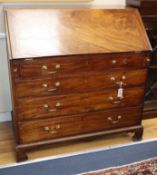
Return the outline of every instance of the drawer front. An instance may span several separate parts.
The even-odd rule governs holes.
[[[22,122],[19,123],[20,141],[22,143],[28,143],[37,141],[41,141],[51,139],[80,134],[86,133],[90,133],[100,131],[117,128],[122,127],[126,127],[140,124],[141,118],[141,109],[138,109],[134,108],[132,109],[128,109],[117,111],[98,112],[96,113],[88,113],[80,115],[65,117],[54,118],[42,120],[36,120],[32,121]]]
[[[112,56],[107,57],[105,54],[105,56],[101,55],[96,56],[92,55],[90,56],[88,56],[88,65],[91,71],[92,70],[96,70],[98,68],[100,70],[115,68],[121,68],[119,67],[128,68],[138,68],[147,67],[149,65],[150,59],[148,57],[144,56],[128,56],[124,57],[120,56]]]
[[[102,90],[108,88],[115,88],[119,87],[118,82],[122,81],[123,82],[123,86],[126,87],[139,86],[144,85],[146,79],[147,71],[146,69],[142,69],[138,70],[119,70],[101,73],[100,72],[96,73],[89,73],[72,76],[59,77],[59,76],[55,78],[48,78],[35,80],[35,84],[33,81],[20,81],[16,83],[15,87],[16,97],[20,97],[37,96],[42,95],[61,94],[70,93],[81,92],[85,92],[95,90]]]
[[[68,73],[81,72],[83,69],[83,71],[87,69],[87,63],[88,65],[87,59],[83,56],[77,57],[79,56],[70,56],[68,57],[60,57],[50,58],[32,59],[13,60],[11,61],[12,73],[13,74],[15,78],[16,77],[23,79],[25,78],[29,78],[31,79],[35,77],[53,77],[59,74]]]
[[[87,93],[75,94],[59,96],[44,97],[36,98],[28,98],[18,99],[17,102],[17,115],[19,119],[20,120],[24,120],[34,118],[51,117],[49,116],[54,117],[64,115],[81,113],[86,112],[104,110],[111,109],[128,106],[134,106],[142,104],[143,100],[144,92],[143,88],[132,88],[128,89],[124,89],[124,97],[121,99],[117,97],[117,89],[115,89],[107,91],[93,92]]]
[[[97,55],[93,56],[75,56],[71,57],[71,56],[67,57],[49,58],[34,59],[30,60],[26,59],[18,60],[12,60],[11,62],[11,66],[13,77],[22,79],[27,78],[46,77],[55,77],[56,75],[73,74],[78,72],[80,73],[88,71],[103,71],[109,68],[115,68],[124,67],[128,68],[128,67],[132,68],[139,67],[144,67],[148,66],[149,61],[148,57],[118,57],[113,57],[109,56],[109,57],[101,55]]]
[[[53,95],[62,94],[76,92],[81,92],[85,90],[86,88],[85,76],[81,74],[81,75],[65,77],[50,78],[38,79],[34,81],[35,82],[29,80],[27,81],[20,81],[15,83],[15,89],[16,97],[22,97],[35,96],[50,95],[55,94]]]

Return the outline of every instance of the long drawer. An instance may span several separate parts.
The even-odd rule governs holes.
[[[112,68],[118,68],[122,67],[131,68],[136,68],[147,67],[149,61],[148,57],[138,56],[131,57],[127,56],[118,56],[120,57],[114,56],[114,57],[103,55],[91,55],[85,56],[87,55],[83,55],[79,56],[71,56],[46,58],[34,59],[33,59],[11,60],[11,66],[12,76],[18,78],[22,78],[22,79],[26,78],[43,77],[50,77],[58,75],[58,74],[63,75],[68,73],[69,74],[78,72],[80,73],[86,71],[104,71],[105,69]]]
[[[75,114],[79,113],[96,111],[103,110],[112,109],[121,107],[134,106],[142,104],[143,100],[144,89],[142,88],[132,88],[128,89],[124,89],[124,97],[122,98],[118,98],[117,95],[117,89],[103,91],[86,93],[82,93],[66,95],[53,96],[34,98],[26,98],[18,99],[16,104],[17,116],[19,120],[23,120],[35,118],[50,117],[54,117],[64,115]]]
[[[72,116],[68,116],[56,118],[52,118],[41,120],[36,120],[32,121],[22,122],[19,123],[20,143],[28,143],[37,141],[41,141],[51,139],[80,134],[105,130],[123,127],[126,127],[140,124],[141,118],[141,109],[135,108],[131,108],[133,109],[128,109],[122,110],[102,112],[89,113]]]
[[[113,70],[109,72],[108,71],[104,72],[89,73],[85,73],[74,75],[61,77],[59,76],[52,78],[38,79],[34,81],[26,80],[20,81],[16,81],[15,89],[16,97],[40,96],[44,95],[59,94],[71,93],[84,92],[95,90],[103,90],[109,88],[118,88],[119,84],[118,84],[121,80],[123,83],[123,87],[143,86],[144,85],[147,73],[147,69],[131,70],[124,70],[118,69],[120,70]]]

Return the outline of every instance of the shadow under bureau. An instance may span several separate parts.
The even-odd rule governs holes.
[[[109,10],[98,9],[22,9],[10,8],[6,10],[6,27],[8,43],[13,107],[13,122],[17,144],[16,148],[17,160],[20,161],[27,159],[26,152],[33,149],[58,142],[108,134],[122,132],[135,132],[133,138],[137,140],[141,139],[143,131],[141,123],[145,88],[145,84],[147,77],[147,69],[150,61],[149,56],[151,49],[143,24],[137,10],[133,9],[107,9]]]

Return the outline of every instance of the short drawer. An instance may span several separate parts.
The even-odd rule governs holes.
[[[133,56],[128,54],[127,56],[123,56],[114,54],[112,56],[110,55],[89,55],[88,58],[88,66],[90,70],[96,70],[98,69],[102,71],[107,69],[116,68],[141,68],[146,67],[148,66],[150,61],[149,57],[145,56],[139,56],[135,55]]]
[[[149,59],[148,57],[140,56],[132,56],[128,56],[124,57],[124,56],[96,55],[83,55],[81,56],[72,56],[45,58],[28,59],[14,60],[11,61],[11,68],[12,76],[16,78],[20,78],[22,79],[27,78],[34,79],[32,78],[51,77],[55,77],[56,75],[60,75],[64,76],[66,74],[71,74],[80,73],[88,71],[105,71],[106,69],[117,68],[138,68],[147,67],[149,63]]]
[[[17,115],[19,120],[23,120],[35,118],[50,117],[54,117],[64,115],[74,114],[87,112],[112,109],[122,107],[136,106],[142,104],[143,100],[144,93],[144,89],[142,88],[132,88],[128,89],[124,89],[124,94],[123,98],[118,98],[117,95],[117,89],[95,92],[86,93],[82,93],[67,95],[52,96],[35,98],[26,98],[18,99],[16,104],[17,106],[16,111],[17,109]]]
[[[141,118],[141,109],[135,108],[131,109],[129,109],[113,111],[90,113],[88,113],[80,115],[67,116],[63,117],[40,120],[29,121],[25,122],[21,122],[19,123],[20,143],[28,143],[38,141],[43,141],[45,140],[57,138],[69,136],[73,136],[79,134],[90,133],[95,132],[112,129],[116,129],[122,127],[126,127],[140,124]]]
[[[38,79],[34,81],[26,80],[21,81],[17,81],[15,84],[15,89],[16,97],[20,97],[39,96],[46,95],[59,94],[63,94],[80,92],[84,92],[98,90],[103,90],[109,88],[116,88],[119,86],[119,82],[122,81],[123,83],[123,87],[143,86],[145,83],[147,73],[147,69],[131,70],[124,70],[118,69],[120,70],[108,71],[104,72],[88,73],[76,75],[66,76],[62,77],[58,76],[56,78],[52,78]]]
[[[54,77],[59,74],[72,73],[80,72],[86,70],[87,68],[87,63],[88,65],[87,59],[83,56],[67,56],[69,57],[64,56],[66,57],[61,57],[43,58],[29,59],[13,60],[11,61],[11,65],[12,73],[13,77],[24,79],[24,78],[28,78],[32,79],[38,77],[36,78],[47,77]]]

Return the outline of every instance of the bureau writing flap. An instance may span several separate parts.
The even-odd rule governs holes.
[[[11,58],[15,59],[20,58],[36,57],[66,55],[89,54],[97,53],[130,52],[135,52],[150,51],[151,47],[147,38],[145,30],[142,21],[138,12],[136,9],[93,9],[51,9],[53,8],[45,9],[25,9],[7,9],[6,12],[7,35],[10,48]]]

